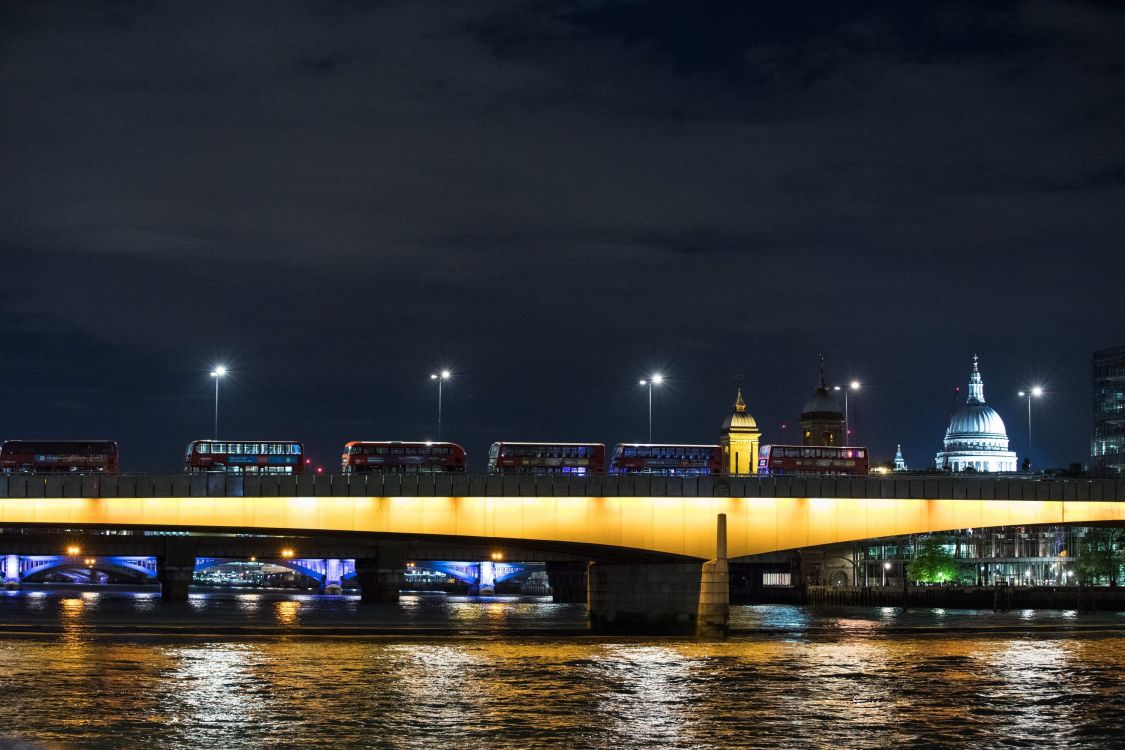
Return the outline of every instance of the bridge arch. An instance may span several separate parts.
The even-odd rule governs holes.
[[[93,566],[87,565],[81,560],[71,557],[56,557],[34,559],[28,566],[21,566],[20,575],[20,581],[27,581],[33,577],[41,575],[58,570],[86,570],[92,567],[95,571],[113,572],[142,580],[151,581],[156,578],[155,566],[150,567],[139,563],[132,559],[112,557],[99,557]]]
[[[314,567],[316,563],[324,563],[320,560],[268,560],[261,563],[288,569],[301,574],[315,581],[323,581],[327,570],[319,569],[321,566]],[[194,571],[199,572],[231,562],[248,562],[242,558],[211,558],[197,558]]]

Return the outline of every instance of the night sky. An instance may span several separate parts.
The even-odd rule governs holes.
[[[179,470],[187,441],[211,435],[213,364],[233,369],[221,392],[222,436],[232,439],[299,439],[326,469],[335,468],[346,439],[432,439],[436,432],[435,368],[455,372],[445,389],[445,436],[465,444],[478,470],[493,439],[644,441],[647,429],[646,392],[637,381],[656,369],[668,378],[654,401],[656,441],[714,442],[739,382],[768,442],[797,441],[796,418],[816,385],[818,353],[825,353],[829,381],[860,380],[855,441],[890,459],[899,441],[912,468],[930,466],[945,431],[954,387],[965,388],[974,352],[980,355],[987,400],[1001,413],[1021,460],[1027,449],[1026,404],[1015,391],[1038,382],[1049,392],[1033,413],[1038,466],[1088,460],[1091,417],[1090,352],[1125,343],[1125,9],[1117,3],[1051,2],[912,4],[681,2],[409,2],[292,4],[4,2],[0,12],[0,438],[107,437],[120,441],[124,470]]]

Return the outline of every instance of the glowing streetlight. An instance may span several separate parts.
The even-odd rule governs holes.
[[[849,425],[850,421],[849,412],[849,391],[858,391],[861,387],[861,383],[856,380],[852,380],[847,389],[840,386],[834,386],[834,390],[838,391],[842,390],[845,398],[845,444],[851,445],[851,431]]]
[[[648,390],[648,442],[652,444],[652,389],[654,385],[657,386],[661,385],[663,381],[663,375],[654,373],[647,379],[643,379],[638,382],[642,386],[647,386]]]
[[[491,561],[499,561],[503,560],[503,552],[496,551],[491,553]]]
[[[218,438],[219,400],[219,381],[226,375],[228,371],[226,367],[222,365],[218,365],[209,373],[215,383],[214,410],[214,432],[213,437],[216,441]]]
[[[1018,396],[1022,398],[1026,397],[1028,408],[1028,451],[1026,460],[1029,474],[1031,470],[1032,440],[1032,428],[1031,407],[1032,399],[1043,396],[1043,389],[1039,386],[1034,386],[1028,391],[1019,391]]]
[[[442,433],[442,387],[443,381],[451,379],[451,371],[447,369],[443,369],[438,373],[432,373],[429,378],[438,382],[438,400],[437,423],[437,433],[438,441],[441,441]]]
[[[286,559],[290,559],[294,557],[295,553],[292,548],[283,548],[280,553],[282,558]]]
[[[66,547],[66,554],[69,556],[76,556],[81,554],[81,548],[76,545],[70,545]]]
[[[882,585],[885,587],[887,584],[887,572],[891,569],[891,564],[889,561],[884,563],[883,570],[883,578]]]

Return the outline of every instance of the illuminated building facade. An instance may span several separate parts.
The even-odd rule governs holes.
[[[936,535],[941,548],[951,558],[954,578],[949,584],[1036,586],[1075,585],[1084,580],[1101,586],[1120,579],[1120,570],[1106,565],[1089,565],[1088,560],[1104,558],[1106,549],[1118,550],[1125,539],[1120,529],[1073,526],[1013,526],[982,529],[963,529]],[[902,585],[902,574],[930,535],[919,534],[869,540],[850,545],[832,545],[801,552],[814,562],[806,566],[807,582],[816,585],[873,587]]]
[[[896,448],[896,454],[894,459],[893,470],[897,472],[904,472],[908,470],[908,467],[903,456],[901,448],[901,444],[898,444]]]
[[[1091,474],[1098,477],[1119,478],[1125,476],[1125,346],[1095,352],[1093,356],[1093,433],[1091,447]]]
[[[739,386],[733,412],[727,416],[722,425],[719,442],[723,451],[723,460],[728,472],[733,475],[754,474],[758,471],[758,451],[761,437],[761,433],[753,416],[748,412]]]
[[[1004,422],[996,411],[985,403],[982,379],[978,364],[978,359],[974,354],[967,401],[954,414],[945,434],[943,450],[937,453],[935,463],[936,469],[957,472],[967,471],[982,472],[1016,472],[1016,454],[1008,449],[1009,443]]]
[[[824,376],[824,361],[821,355],[819,374],[819,384],[812,398],[806,402],[799,420],[802,433],[802,444],[806,446],[840,446],[845,444],[845,416],[838,401],[831,395]]]

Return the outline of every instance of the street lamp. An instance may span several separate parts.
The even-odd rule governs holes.
[[[834,386],[834,390],[839,391],[843,391],[845,399],[845,445],[851,445],[851,440],[849,424],[849,391],[858,391],[861,386],[860,381],[852,380],[847,389],[840,386]]]
[[[214,432],[213,437],[216,441],[218,438],[219,390],[219,382],[228,372],[225,366],[220,365],[215,367],[210,373],[215,383],[214,410]]]
[[[648,390],[648,443],[652,444],[652,389],[654,385],[659,386],[663,381],[663,376],[660,374],[653,374],[647,379],[643,379],[638,382],[642,386],[647,386]]]
[[[889,561],[884,563],[883,570],[883,578],[882,585],[885,587],[887,584],[887,571],[891,568],[891,564]]]
[[[1018,397],[1027,397],[1028,413],[1027,419],[1028,421],[1028,444],[1027,463],[1029,474],[1031,470],[1032,438],[1031,404],[1033,398],[1041,397],[1043,393],[1043,388],[1036,386],[1027,391],[1018,391]]]
[[[438,441],[441,441],[442,433],[442,382],[451,379],[451,373],[448,369],[444,369],[437,373],[433,373],[429,376],[431,380],[436,380],[438,384],[438,400],[437,423],[437,433]]]

